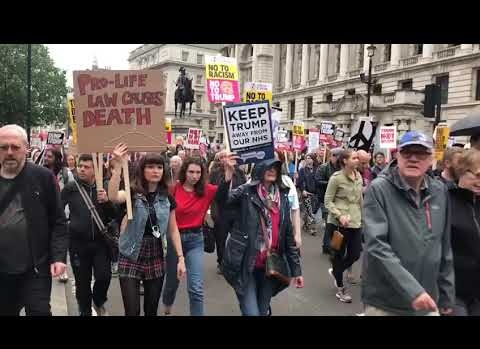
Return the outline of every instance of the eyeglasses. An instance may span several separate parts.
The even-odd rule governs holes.
[[[9,148],[14,152],[16,152],[20,150],[21,148],[22,147],[17,145],[11,144],[1,144],[0,146],[0,150],[5,152],[9,150]]]
[[[401,151],[400,152],[401,156],[406,159],[409,159],[413,157],[414,156],[419,159],[422,160],[426,160],[429,156],[433,155],[431,153],[421,150],[414,150],[406,149]]]

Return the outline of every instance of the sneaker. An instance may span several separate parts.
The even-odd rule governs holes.
[[[352,298],[351,297],[347,292],[345,287],[341,288],[338,288],[338,292],[336,294],[337,299],[342,302],[346,303],[350,303],[352,302]]]
[[[59,279],[59,282],[63,283],[67,283],[69,279],[67,272],[65,271],[64,273],[60,275],[58,281]]]
[[[367,315],[363,312],[361,313],[357,313],[354,315],[359,316],[365,316]]]
[[[94,304],[93,303],[93,308],[98,316],[109,316],[109,314],[104,305],[98,307]]]
[[[335,276],[333,274],[333,268],[329,268],[328,271],[329,274],[332,279],[333,279],[335,288],[338,288],[337,282]]]

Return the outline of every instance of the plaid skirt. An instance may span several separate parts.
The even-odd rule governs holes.
[[[165,267],[164,262],[161,240],[151,236],[144,236],[141,247],[138,259],[136,262],[131,260],[120,253],[118,264],[118,271],[119,277],[132,278],[143,280],[150,280],[160,278],[163,276]]]

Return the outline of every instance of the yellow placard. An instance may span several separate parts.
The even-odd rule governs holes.
[[[67,101],[67,105],[69,120],[70,127],[72,131],[72,144],[76,145],[77,143],[77,126],[75,112],[75,107],[74,98],[70,97],[68,97]]]
[[[245,82],[243,101],[246,103],[250,103],[258,101],[263,101],[268,100],[272,105],[272,84],[266,83]]]
[[[438,126],[436,130],[435,154],[435,159],[438,161],[443,160],[444,153],[448,145],[450,130],[450,128],[446,126]]]
[[[293,128],[293,135],[296,136],[304,136],[305,134],[304,123],[302,122],[297,122],[299,123],[294,123]]]
[[[172,127],[171,118],[165,118],[165,128],[166,132],[172,132]]]

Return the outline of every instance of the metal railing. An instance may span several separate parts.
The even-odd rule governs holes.
[[[384,103],[386,104],[390,104],[394,102],[395,100],[395,98],[396,94],[394,93],[390,93],[392,94],[388,94],[384,95]]]
[[[435,52],[435,56],[437,59],[441,59],[450,57],[455,56],[457,49],[460,46],[453,46],[455,47],[451,47]]]
[[[413,65],[418,63],[420,55],[416,55],[418,56],[414,56],[407,58],[401,60],[402,64],[402,66],[408,66]]]
[[[374,66],[374,71],[376,72],[383,71],[387,69],[390,63],[391,62],[383,62],[385,63],[381,63]]]

